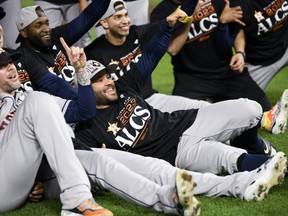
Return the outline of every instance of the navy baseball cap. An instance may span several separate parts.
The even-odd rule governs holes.
[[[13,62],[14,61],[15,61],[21,58],[22,54],[20,53],[14,52],[16,53],[8,53],[10,52],[3,50],[5,49],[0,49],[0,66],[4,64],[7,60],[11,58]]]
[[[6,14],[4,10],[3,7],[0,7],[0,21]]]

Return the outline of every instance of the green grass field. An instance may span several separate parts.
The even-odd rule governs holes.
[[[269,196],[264,200],[260,202],[247,202],[234,198],[221,197],[217,198],[209,198],[202,196],[196,196],[202,202],[202,211],[201,215],[206,216],[264,216],[279,215],[283,216],[288,215],[288,181],[285,181],[283,184],[271,189]],[[164,215],[128,202],[108,192],[100,192],[95,194],[95,198],[98,203],[114,212],[114,216],[137,216],[141,215],[154,216]],[[27,202],[21,209],[0,215],[7,216],[58,216],[61,209],[61,203],[58,201],[43,201],[38,203],[33,203]],[[169,56],[166,54],[157,67],[153,74],[153,84],[156,89],[163,93],[170,94],[173,86],[173,80],[172,69]],[[287,88],[288,72],[288,68],[286,67],[275,77],[268,87],[266,91],[267,94],[274,104],[280,96],[283,90]],[[288,138],[288,132],[278,135],[272,135],[260,130],[260,135],[264,138],[269,139],[274,144],[277,149],[288,153],[288,146],[287,142]],[[30,5],[32,1],[23,1],[24,5]],[[155,0],[151,3],[159,2]]]

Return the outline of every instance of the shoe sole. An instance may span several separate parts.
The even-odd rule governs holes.
[[[70,210],[62,210],[61,212],[61,216],[82,216],[86,215],[93,216],[113,216],[113,213],[110,211],[106,209],[100,209],[102,210],[97,210],[93,212],[86,212],[82,214],[69,211]]]
[[[281,97],[280,106],[280,112],[275,122],[275,124],[272,128],[272,131],[270,131],[274,134],[277,134],[284,133],[286,129],[287,124],[288,110],[288,89],[286,89],[283,93]]]
[[[254,200],[256,201],[260,201],[267,197],[270,188],[276,185],[281,184],[284,180],[285,174],[287,171],[287,160],[286,156],[283,152],[279,152],[275,154],[275,155],[269,162],[267,165],[265,173],[261,176],[248,187],[247,190],[249,190],[249,194],[244,194],[244,199],[248,201]]]
[[[64,210],[61,211],[61,216],[83,216],[83,214],[80,214]],[[104,216],[113,216],[113,214],[114,213],[110,212],[105,211],[105,212],[100,213],[102,212],[97,213],[99,212],[91,214],[87,214],[85,215],[89,215],[93,216],[91,215]]]
[[[193,181],[192,177],[187,171],[183,170],[179,170],[176,175],[176,185],[179,202],[183,208],[184,212],[184,216],[196,216],[200,215],[201,209],[201,205],[199,201],[194,197],[194,195],[193,191],[197,184]]]

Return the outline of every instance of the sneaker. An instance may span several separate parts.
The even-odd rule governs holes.
[[[261,127],[270,132],[270,133],[277,134],[284,133],[286,129],[288,113],[288,89],[286,89],[283,93],[280,99],[271,110],[263,113],[263,116],[261,120]]]
[[[256,175],[256,179],[248,186],[244,194],[244,200],[250,201],[253,200],[259,201],[264,199],[268,194],[270,188],[283,182],[284,180],[285,173],[287,170],[287,160],[286,155],[282,152],[277,152],[274,157],[270,159],[258,168]]]
[[[255,151],[247,150],[248,153],[253,154],[257,154],[266,155],[270,157],[271,157],[275,155],[277,151],[276,150],[268,140],[262,139],[263,143],[263,147],[259,150]]]
[[[62,209],[61,214],[61,216],[97,216],[113,216],[113,213],[110,211],[106,209],[105,209],[96,203],[93,198],[92,198],[85,201],[77,207],[73,209],[69,210],[66,210]]]
[[[178,203],[177,205],[177,209],[179,214],[185,216],[196,216],[200,215],[201,208],[201,204],[200,203],[194,196],[194,195],[193,191],[196,186],[196,184],[193,180],[191,175],[185,170],[179,170],[176,175],[176,181],[177,199]]]

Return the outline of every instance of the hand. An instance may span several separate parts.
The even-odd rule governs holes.
[[[44,188],[42,182],[36,181],[35,182],[33,188],[29,195],[29,200],[33,202],[38,202],[42,199],[44,192]]]
[[[242,73],[244,69],[244,65],[245,61],[243,55],[241,53],[237,53],[233,56],[232,57],[230,63],[230,67],[234,72],[238,74]]]
[[[71,65],[75,68],[76,72],[80,69],[85,67],[87,59],[83,48],[71,46],[73,47],[69,48],[65,41],[61,36],[60,41],[65,50],[67,55],[68,55]]]
[[[232,22],[235,22],[243,26],[245,26],[245,23],[244,23],[240,20],[243,16],[243,12],[240,6],[232,7],[231,9],[229,0],[225,0],[226,3],[224,8],[219,18],[220,22],[224,24]]]
[[[179,20],[181,20],[179,21],[186,19],[184,18],[188,17],[186,13],[182,10],[178,8],[174,11],[174,12],[167,17],[166,20],[171,27],[175,25],[178,19]]]

